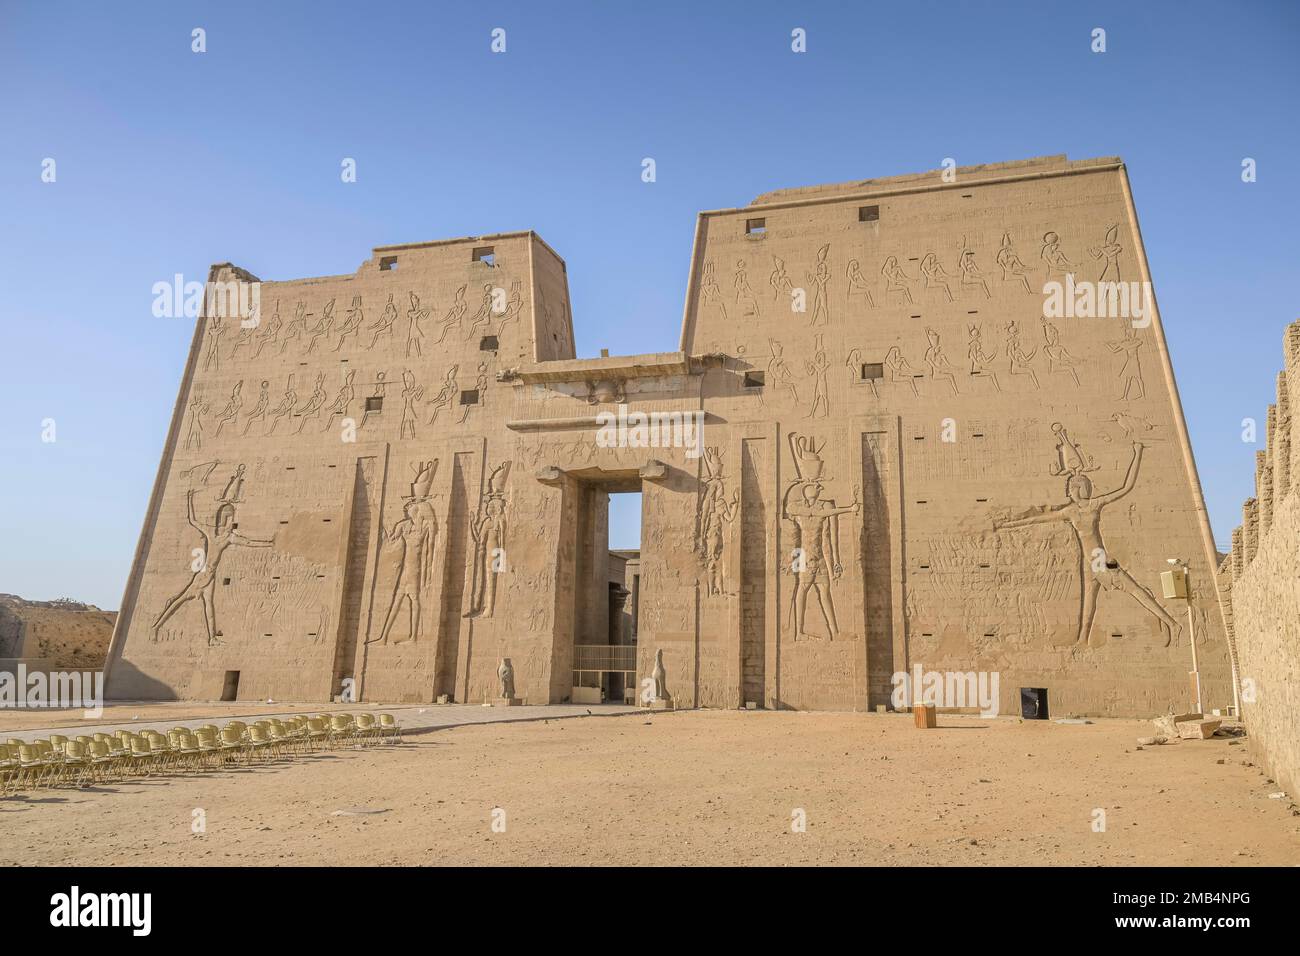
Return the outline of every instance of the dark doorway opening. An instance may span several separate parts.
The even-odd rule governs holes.
[[[224,685],[221,698],[222,701],[233,701],[237,700],[240,671],[225,671]]]

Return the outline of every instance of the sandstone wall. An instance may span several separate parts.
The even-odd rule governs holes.
[[[1267,447],[1257,457],[1257,495],[1243,507],[1244,523],[1233,533],[1233,550],[1224,568],[1231,572],[1232,618],[1240,664],[1242,714],[1247,726],[1251,746],[1261,765],[1293,797],[1300,792],[1300,497],[1289,477],[1295,473],[1296,423],[1290,411],[1296,400],[1296,382],[1300,380],[1300,321],[1289,326],[1284,337],[1286,369],[1278,378],[1276,403],[1268,411]]]

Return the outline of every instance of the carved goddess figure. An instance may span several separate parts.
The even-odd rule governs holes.
[[[269,436],[273,434],[280,420],[286,416],[291,415],[298,399],[294,384],[294,376],[290,374],[287,381],[286,388],[281,401],[272,412],[272,421],[265,434]]]
[[[1003,281],[1013,281],[1018,278],[1027,293],[1032,293],[1027,276],[1029,270],[1015,251],[1009,233],[1005,233],[996,259],[1001,271]]]
[[[889,349],[884,363],[890,372],[890,381],[896,384],[904,381],[910,386],[914,396],[919,394],[915,381],[916,372],[901,353],[899,346],[894,346]]]
[[[891,256],[887,257],[882,267],[881,273],[885,280],[885,296],[887,300],[890,293],[901,293],[909,305],[913,303],[913,301],[908,284],[911,280],[898,264],[897,256]]]
[[[316,326],[311,329],[307,351],[308,355],[313,352],[318,342],[323,338],[328,345],[329,338],[332,333],[334,318],[335,299],[331,299],[325,306],[321,317]]]
[[[949,284],[951,277],[946,272],[934,253],[929,251],[923,258],[920,265],[920,269],[923,279],[923,287],[927,289],[934,288],[941,288],[945,295],[948,302],[953,302],[953,296]]]
[[[382,336],[391,336],[394,325],[398,317],[397,309],[393,301],[393,295],[390,294],[381,315],[375,322],[368,326],[367,330],[373,332],[372,338],[367,348],[372,350]]]
[[[317,374],[314,386],[313,392],[306,402],[294,413],[300,417],[299,425],[294,434],[300,434],[308,420],[317,418],[327,398],[327,393],[324,386],[324,372]]]
[[[333,351],[340,351],[348,337],[352,336],[355,344],[359,342],[360,331],[364,321],[364,312],[362,306],[362,297],[358,295],[353,297],[352,304],[347,311],[347,315],[339,330],[337,341]]]
[[[1074,265],[1066,257],[1061,248],[1061,241],[1059,235],[1052,230],[1044,234],[1040,256],[1045,264],[1045,282],[1053,281],[1054,277],[1062,279],[1073,271]]]
[[[941,346],[939,333],[933,329],[927,328],[925,332],[928,344],[927,350],[924,356],[925,363],[930,367],[931,378],[946,378],[952,388],[954,395],[959,394],[955,373],[955,369],[944,354]]]
[[[793,287],[792,282],[788,276],[784,260],[774,255],[773,259],[774,267],[769,276],[769,285],[773,290],[773,300],[780,300],[783,296],[789,300]]]
[[[451,329],[459,326],[467,310],[467,305],[464,300],[467,289],[467,283],[455,290],[452,306],[444,316],[440,323],[441,327],[438,339],[431,344],[437,345],[442,343]]]
[[[1015,321],[1010,321],[1006,327],[1007,339],[1004,349],[1009,361],[1009,371],[1012,376],[1019,376],[1028,375],[1037,390],[1040,386],[1035,371],[1030,364],[1037,353],[1037,348],[1026,353],[1021,342],[1019,329]]]
[[[241,436],[246,437],[254,422],[264,422],[269,402],[269,380],[262,380],[260,384],[258,399],[241,432]]]
[[[854,258],[849,261],[846,274],[848,281],[847,300],[851,305],[855,296],[864,297],[871,308],[876,308],[866,277],[862,273],[860,264],[858,259]]]
[[[986,278],[976,263],[973,250],[964,244],[959,260],[960,284],[963,290],[977,287],[982,290],[987,299],[992,297]]]

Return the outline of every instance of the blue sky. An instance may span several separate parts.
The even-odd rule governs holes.
[[[1263,417],[1282,358],[1281,331],[1297,315],[1296,244],[1300,6],[1294,3],[675,3],[226,3],[0,3],[0,563],[0,590],[42,600],[64,594],[116,609],[133,553],[192,331],[189,320],[153,318],[151,286],[178,273],[201,281],[210,262],[231,260],[268,279],[352,272],[375,245],[533,227],[567,259],[580,356],[676,348],[696,210],[741,205],[769,189],[935,169],[949,155],[963,165],[1066,152],[1073,158],[1118,154],[1126,160],[1217,541],[1226,542],[1253,487],[1253,445],[1241,442],[1241,419]],[[616,547],[635,537],[635,521],[622,509],[613,523]],[[1242,157],[1258,161],[1258,182],[1240,182]],[[342,158],[357,159],[358,182],[340,182]],[[790,52],[793,28],[807,29],[808,53]],[[1090,52],[1092,28],[1107,29],[1107,53]],[[507,53],[490,53],[490,31],[505,28]],[[191,53],[192,28],[207,30],[207,53]],[[658,182],[641,182],[641,159],[656,159]],[[44,158],[57,160],[57,182],[40,181]],[[57,441],[41,442],[42,420],[53,418]]]

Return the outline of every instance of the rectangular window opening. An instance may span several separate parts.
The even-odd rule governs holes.
[[[482,262],[489,267],[495,267],[495,260],[494,247],[489,246],[474,248],[472,254],[472,262]]]
[[[396,271],[398,267],[397,256],[389,256],[387,257],[381,257],[379,265],[380,271]]]
[[[757,370],[752,370],[745,373],[743,383],[745,388],[763,388],[765,384],[765,371]]]
[[[499,341],[497,336],[493,335],[489,335],[481,338],[480,343],[480,351],[489,351],[494,352],[498,350],[499,346]]]
[[[762,235],[766,233],[765,218],[746,219],[746,235]]]
[[[884,367],[883,363],[863,363],[861,367],[861,380],[875,380],[882,379],[884,375],[883,371]]]
[[[382,411],[383,403],[383,397],[372,396],[365,399],[365,412],[377,412]]]
[[[880,217],[879,208],[878,204],[859,207],[858,212],[858,218],[860,222],[871,222],[878,221]]]
[[[476,388],[472,390],[463,390],[460,394],[459,404],[463,406],[468,405],[475,405],[479,403],[479,392]]]

